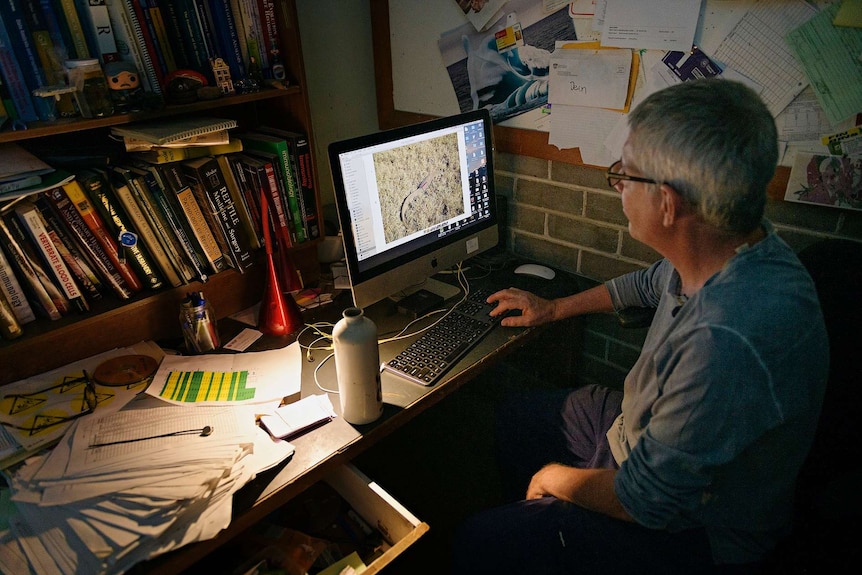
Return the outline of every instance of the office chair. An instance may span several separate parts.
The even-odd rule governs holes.
[[[862,243],[839,239],[825,239],[817,242],[800,251],[798,255],[814,280],[824,317],[830,344],[830,369],[821,415],[813,444],[799,475],[796,493],[794,526],[791,534],[782,541],[764,563],[764,575],[799,575],[825,572],[842,574],[851,565],[859,565],[862,558],[858,527],[852,530],[848,525],[858,526],[862,517],[862,431],[859,412],[862,407],[862,373],[859,366],[862,348]],[[618,322],[624,327],[638,328],[648,326],[656,310],[648,308],[629,308],[618,313]]]
[[[830,369],[821,415],[813,444],[798,478],[793,531],[772,554],[767,562],[765,573],[802,574],[826,572],[842,573],[862,558],[858,529],[848,528],[862,520],[862,433],[858,418],[862,405],[862,377],[858,362],[862,352],[862,243],[838,239],[826,239],[801,250],[798,255],[814,280],[824,317],[830,344]]]

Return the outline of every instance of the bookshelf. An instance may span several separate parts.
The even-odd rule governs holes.
[[[263,294],[266,271],[262,251],[258,249],[256,264],[243,273],[229,270],[212,275],[206,283],[195,282],[177,287],[142,292],[127,300],[121,300],[108,293],[87,312],[71,314],[56,321],[39,319],[24,326],[24,335],[14,340],[0,340],[0,386],[114,348],[145,340],[160,340],[181,336],[178,320],[179,305],[187,291],[204,290],[218,317],[222,318],[254,304]],[[53,122],[30,122],[25,130],[12,131],[7,125],[0,133],[0,143],[40,139],[47,143],[60,136],[71,135],[89,141],[107,136],[111,127],[128,123],[197,114],[233,118],[238,121],[238,131],[265,125],[304,132],[313,143],[313,134],[295,5],[294,0],[284,0],[277,3],[282,16],[279,20],[279,50],[289,81],[287,88],[264,87],[259,91],[180,105],[169,105],[160,110],[90,119],[63,119]],[[317,239],[304,242],[291,250],[291,257],[306,283],[318,280]],[[316,207],[320,214],[319,194]],[[319,179],[314,165],[314,179]]]

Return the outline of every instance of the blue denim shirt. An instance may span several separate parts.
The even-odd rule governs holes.
[[[667,260],[607,283],[615,307],[658,306],[639,358],[625,381],[622,414],[607,435],[620,468],[615,481],[615,491],[624,508],[644,527],[672,530],[705,527],[716,563],[738,563],[759,560],[790,526],[795,479],[813,439],[825,387],[828,368],[828,341],[814,284],[794,254],[765,221],[768,236],[754,246],[743,248],[687,302],[679,296],[680,277]]]

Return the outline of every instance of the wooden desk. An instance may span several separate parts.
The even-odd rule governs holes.
[[[362,426],[353,426],[339,417],[317,429],[291,440],[296,450],[292,458],[276,469],[262,474],[236,494],[234,500],[234,517],[230,526],[213,539],[187,546],[137,566],[133,572],[168,574],[182,572],[313,485],[339,466],[349,463],[352,459],[509,355],[534,339],[544,328],[508,328],[498,327],[488,335],[447,374],[442,382],[430,387],[420,386],[386,372],[382,374],[384,414],[377,422]],[[408,322],[408,318],[396,312],[392,303],[380,302],[365,311],[375,322],[381,335],[398,331]],[[322,393],[313,379],[314,370],[331,352],[321,351],[313,352],[313,361],[303,363],[301,397]],[[345,295],[332,304],[306,313],[308,323],[337,320],[342,310],[351,305],[349,295]],[[512,284],[529,289],[536,280],[511,277],[511,266],[483,281],[473,281],[477,285],[508,285]],[[554,285],[554,296],[582,289],[580,280],[572,276],[559,276]],[[323,386],[334,389],[336,385],[334,360],[330,359],[318,372],[318,378]],[[387,362],[412,340],[408,339],[380,345],[380,359]],[[287,344],[294,340],[291,336],[282,341],[262,340],[253,350]],[[340,411],[338,395],[331,394],[330,398],[336,411]],[[301,343],[307,344],[311,342],[302,338]]]

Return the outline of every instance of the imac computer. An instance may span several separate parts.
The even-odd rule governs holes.
[[[498,227],[493,174],[492,122],[486,109],[469,112],[333,143],[329,147],[329,155],[350,283],[355,307],[364,308],[388,297],[396,298],[424,289],[448,299],[460,291],[454,286],[434,280],[432,276],[497,245]]]

